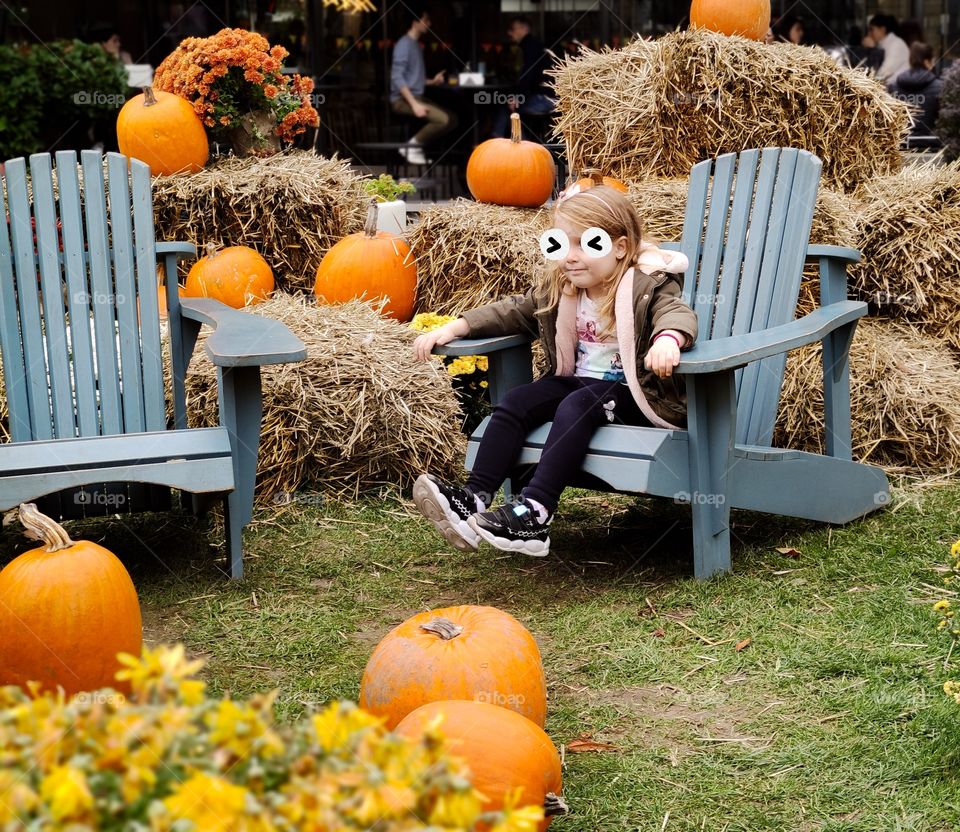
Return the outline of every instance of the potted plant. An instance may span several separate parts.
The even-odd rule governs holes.
[[[377,202],[377,230],[391,233],[397,236],[406,236],[406,204],[399,196],[415,192],[413,184],[406,180],[396,181],[390,174],[382,174],[376,179],[369,179],[364,182],[364,187],[368,195],[374,197]]]

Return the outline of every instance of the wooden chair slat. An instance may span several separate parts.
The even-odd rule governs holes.
[[[685,277],[682,296],[685,303],[693,309],[696,292],[697,275],[699,271],[706,207],[712,167],[712,162],[708,160],[695,165],[692,169],[689,181],[682,242],[682,249],[689,261],[688,268]]]
[[[704,337],[710,337],[717,289],[717,280],[725,248],[731,189],[733,185],[736,162],[736,154],[727,154],[715,160],[701,259],[697,277],[693,308],[697,312]]]

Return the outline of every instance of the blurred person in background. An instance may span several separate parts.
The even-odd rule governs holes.
[[[773,36],[776,41],[790,43],[802,46],[805,34],[805,29],[803,19],[795,15],[787,15],[780,19],[773,27]]]
[[[931,46],[916,41],[910,48],[909,68],[898,75],[889,86],[890,91],[895,97],[908,103],[913,108],[914,122],[910,136],[932,136],[939,112],[943,81],[934,74],[934,52]]]
[[[876,79],[884,83],[889,83],[910,66],[910,54],[908,46],[897,34],[897,22],[894,16],[882,14],[877,14],[870,18],[868,25],[868,32],[863,41],[863,46],[870,48],[880,48],[883,52],[883,60],[876,72]]]

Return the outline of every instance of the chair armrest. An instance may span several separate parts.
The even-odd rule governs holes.
[[[306,356],[305,344],[281,322],[231,308],[216,300],[208,298],[180,298],[180,310],[182,317],[214,327],[215,331],[206,339],[205,348],[207,355],[216,366],[227,367],[258,366],[302,361]]]
[[[158,259],[170,254],[174,255],[179,259],[186,259],[196,257],[196,247],[193,243],[185,242],[158,242],[156,245],[156,255]]]
[[[675,371],[683,374],[706,373],[722,370],[735,369],[757,360],[784,353],[801,346],[820,340],[830,332],[863,316],[867,311],[867,304],[859,301],[842,301],[816,310],[798,319],[782,325],[755,332],[708,341],[695,345],[689,352],[681,353],[681,360]]]
[[[861,258],[861,253],[856,249],[830,245],[808,245],[806,257],[808,260],[830,258],[845,261],[849,263],[858,263]]]
[[[431,353],[437,355],[454,356],[487,355],[491,353],[531,343],[531,338],[524,334],[474,339],[456,339],[445,345],[437,345]]]

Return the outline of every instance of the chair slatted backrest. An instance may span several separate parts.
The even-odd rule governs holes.
[[[166,423],[150,172],[146,164],[112,152],[104,157],[97,151],[82,151],[80,167],[74,151],[57,152],[54,169],[49,153],[7,161],[3,177],[7,223],[0,237],[0,346],[12,441],[21,441],[117,434],[166,429]]]
[[[684,299],[698,313],[701,340],[739,335],[787,323],[794,319],[822,166],[819,159],[805,150],[768,148],[726,155],[697,164],[691,172],[682,247],[690,262],[684,285]],[[771,444],[785,365],[785,355],[750,364],[737,372],[737,442],[741,444]]]

